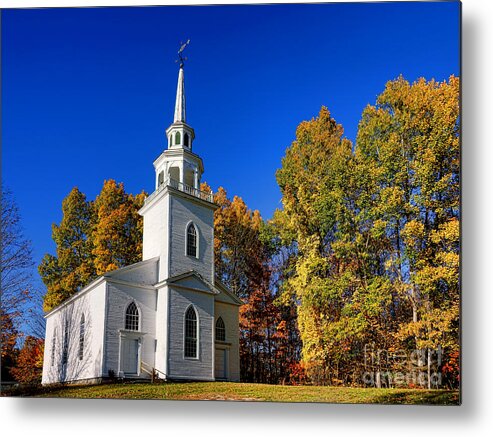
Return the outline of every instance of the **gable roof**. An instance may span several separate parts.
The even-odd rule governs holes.
[[[186,279],[190,279],[192,278],[198,281],[205,286],[208,291],[184,285],[188,288],[196,289],[198,291],[207,291],[215,295],[216,295],[216,300],[218,296],[223,295],[227,298],[228,303],[236,305],[242,305],[245,303],[240,299],[232,292],[228,288],[225,284],[223,284],[220,280],[216,278],[213,285],[197,272],[195,270],[191,270],[171,277],[162,282],[161,284],[177,285],[181,285],[180,282],[184,282]]]
[[[209,293],[215,295],[221,293],[214,286],[195,270],[191,270],[168,278],[155,285],[158,289],[162,285],[173,285],[197,291]]]
[[[119,279],[139,284],[153,285],[157,282],[158,266],[159,257],[155,257],[150,259],[138,262],[103,274],[102,276],[109,279]]]
[[[153,270],[157,269],[157,264],[159,257],[154,258],[138,262],[110,272],[105,273],[97,277],[84,287],[44,314],[45,318],[56,312],[63,307],[76,300],[102,283],[106,281],[117,280],[122,280],[130,283],[133,281],[128,281],[127,275],[136,270],[143,269],[146,267],[156,267]],[[149,278],[148,280],[134,281],[132,282],[136,285],[152,285],[156,282],[154,278]],[[151,275],[155,275],[153,271]],[[146,276],[145,271],[143,276]]]

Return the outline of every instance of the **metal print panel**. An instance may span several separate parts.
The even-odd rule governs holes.
[[[459,405],[460,401],[460,2],[380,2],[366,3],[16,9],[2,10],[3,159],[2,210],[2,396]]]

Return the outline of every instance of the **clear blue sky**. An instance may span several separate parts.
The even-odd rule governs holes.
[[[345,127],[345,135],[354,141],[361,112],[382,91],[386,82],[402,74],[409,82],[421,77],[443,80],[459,72],[459,4],[455,2],[397,3],[243,6],[79,8],[2,10],[2,179],[13,192],[19,206],[27,238],[32,239],[36,264],[46,252],[54,252],[50,225],[61,220],[61,201],[75,185],[93,200],[107,178],[123,182],[128,192],[153,191],[154,180],[153,161],[165,148],[164,131],[172,121],[178,68],[174,62],[179,42],[191,38],[185,73],[188,121],[197,132],[193,150],[205,160],[204,178],[215,189],[223,185],[231,196],[240,195],[251,209],[258,209],[267,220],[280,204],[280,194],[274,176],[300,122],[316,116],[322,104],[328,107],[335,119]]]

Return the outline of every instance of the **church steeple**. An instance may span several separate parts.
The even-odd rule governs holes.
[[[194,137],[194,129],[187,124],[185,113],[184,59],[180,56],[181,61],[178,73],[178,82],[173,121],[166,131],[168,146],[153,162],[155,174],[155,191],[146,198],[144,205],[139,212],[144,218],[143,243],[143,260],[159,257],[159,282],[169,277],[187,270],[193,269],[213,284],[214,278],[213,245],[213,212],[217,208],[213,200],[213,194],[210,190],[206,192],[201,190],[201,180],[204,169],[202,158],[191,150]],[[173,99],[170,99],[169,116],[173,116],[172,109]],[[189,239],[189,230],[191,235],[195,230],[195,240]],[[191,241],[189,249],[187,241]]]
[[[180,65],[179,69],[175,105],[174,117],[173,122],[166,131],[166,135],[168,140],[168,149],[184,149],[190,151],[192,150],[192,141],[194,140],[195,136],[194,130],[186,122],[186,106],[185,95],[184,72],[184,63],[187,58],[183,56],[183,52],[190,42],[190,39],[186,43],[182,44],[178,52]]]
[[[175,105],[174,118],[173,122],[166,131],[166,133],[168,140],[168,148],[170,149],[183,148],[190,151],[192,150],[192,143],[195,137],[194,129],[186,123],[186,108],[185,95],[184,72],[183,58],[181,60],[179,71]]]
[[[180,65],[178,80],[176,98],[174,117],[174,123],[179,122],[186,123],[186,104],[185,99],[184,76],[184,71],[183,64]]]
[[[184,80],[184,62],[183,51],[190,41],[189,39],[185,44],[182,45],[178,53],[180,62],[176,95],[173,123],[166,129],[167,145],[167,149],[155,160],[154,164],[156,175],[156,190],[162,190],[166,185],[207,201],[212,202],[210,193],[202,193],[200,190],[201,177],[204,170],[202,159],[192,151],[192,145],[195,138],[195,133],[193,128],[187,124],[186,119],[185,87]]]

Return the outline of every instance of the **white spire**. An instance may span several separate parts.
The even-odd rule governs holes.
[[[178,80],[176,99],[175,108],[174,119],[174,123],[179,122],[186,123],[186,115],[185,98],[184,79],[184,75],[183,64],[180,65]]]

